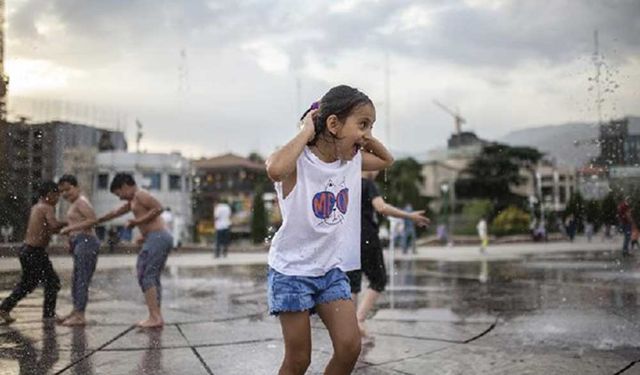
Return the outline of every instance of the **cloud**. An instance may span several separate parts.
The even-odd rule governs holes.
[[[184,145],[193,142],[195,150],[224,150],[228,144],[242,152],[257,148],[267,152],[286,141],[302,108],[333,85],[344,82],[363,88],[376,102],[381,113],[385,112],[385,57],[390,57],[392,138],[398,147],[416,150],[443,143],[450,130],[450,120],[429,103],[434,97],[461,108],[478,131],[496,134],[513,126],[592,117],[588,78],[592,73],[593,29],[599,29],[604,57],[619,87],[608,98],[621,113],[633,110],[640,94],[629,87],[640,87],[639,64],[640,6],[633,0],[606,2],[559,0],[550,2],[497,0],[351,0],[329,1],[295,0],[18,0],[9,2],[7,56],[13,92],[42,97],[48,95],[120,108],[133,118],[140,115],[148,126],[147,140],[163,148],[174,140]],[[29,81],[19,68],[24,61],[39,62],[31,67]],[[385,116],[378,116],[377,131],[384,137]]]

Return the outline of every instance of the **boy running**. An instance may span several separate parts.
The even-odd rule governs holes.
[[[55,311],[57,299],[57,294],[60,288],[60,280],[54,269],[46,251],[53,234],[58,232],[66,224],[57,220],[55,216],[54,208],[59,199],[58,185],[51,181],[45,181],[38,190],[38,201],[31,209],[24,243],[19,251],[19,256],[22,272],[20,280],[11,293],[0,305],[0,318],[8,324],[16,320],[10,316],[10,312],[20,300],[33,291],[41,282],[44,287],[43,321],[55,318]]]

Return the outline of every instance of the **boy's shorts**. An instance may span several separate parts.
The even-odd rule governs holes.
[[[332,269],[322,276],[313,277],[305,276],[293,276],[285,275],[269,267],[268,276],[268,297],[269,313],[272,315],[277,315],[284,312],[293,312],[310,311],[311,314],[315,313],[315,307],[319,304],[326,303],[338,300],[351,300],[351,293],[349,280],[344,272],[337,268]]]

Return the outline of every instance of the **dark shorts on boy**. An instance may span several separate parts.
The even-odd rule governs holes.
[[[361,245],[361,269],[348,272],[347,275],[350,281],[351,292],[355,294],[361,292],[362,274],[364,273],[369,281],[369,288],[378,292],[384,292],[387,281],[387,277],[382,248],[379,238],[377,236],[367,239],[363,238]]]
[[[268,296],[269,314],[276,315],[286,312],[297,312],[308,311],[313,314],[317,305],[338,300],[351,300],[351,293],[347,276],[343,271],[337,268],[332,269],[322,276],[295,276],[285,275],[269,267],[268,276]]]
[[[160,278],[170,251],[173,246],[173,237],[166,231],[155,231],[146,234],[142,248],[138,256],[136,265],[138,280],[140,286],[143,292],[145,292],[155,286],[159,304],[161,300],[161,285]]]

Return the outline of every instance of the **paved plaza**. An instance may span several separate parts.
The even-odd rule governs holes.
[[[493,245],[485,256],[474,246],[449,248],[421,247],[416,255],[396,255],[392,281],[368,325],[371,336],[365,340],[355,374],[640,374],[640,331],[638,307],[640,257],[620,258],[616,242]],[[214,259],[211,254],[175,252],[171,257],[163,277],[163,308],[167,325],[162,329],[136,329],[131,325],[145,316],[146,310],[135,280],[135,257],[130,255],[104,255],[99,260],[87,313],[89,324],[84,328],[70,328],[43,324],[41,320],[42,291],[38,290],[20,303],[13,313],[17,322],[0,327],[0,374],[276,374],[283,352],[283,344],[278,321],[266,313],[266,253],[231,254],[227,259]],[[327,332],[318,320],[314,318],[312,363],[309,374],[320,374],[332,351]],[[71,305],[69,281],[72,264],[70,257],[56,256],[53,261],[63,281],[58,307],[60,313],[68,312]],[[19,275],[19,265],[15,257],[0,260],[0,298],[4,298]]]

